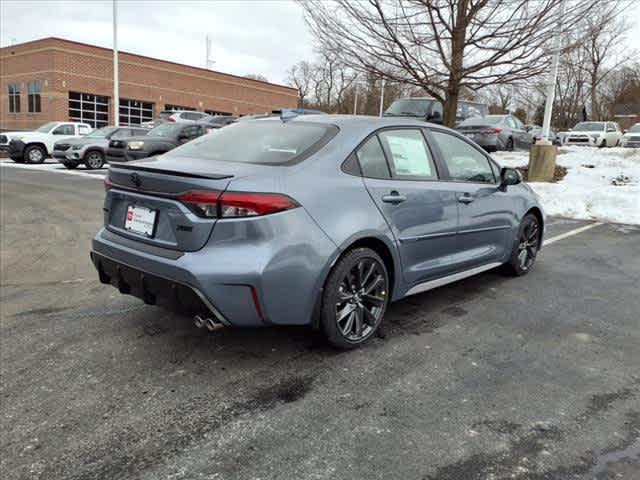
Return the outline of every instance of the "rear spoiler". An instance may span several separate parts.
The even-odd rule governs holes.
[[[220,180],[234,177],[234,175],[228,174],[219,174],[203,172],[186,172],[178,170],[169,170],[165,169],[126,163],[116,162],[110,162],[110,168],[114,168],[138,171],[144,171],[154,173],[184,177]]]

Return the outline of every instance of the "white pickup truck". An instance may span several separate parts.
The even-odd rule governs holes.
[[[0,140],[5,142],[0,144],[0,148],[7,150],[11,159],[19,163],[41,163],[52,153],[54,143],[60,140],[84,136],[92,131],[92,127],[88,124],[75,122],[50,122],[43,125],[34,131],[24,132],[5,132],[0,135]]]

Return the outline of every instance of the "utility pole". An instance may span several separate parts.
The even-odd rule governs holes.
[[[117,0],[113,0],[113,103],[112,101],[114,110],[113,114],[115,126],[119,126],[119,65],[118,58],[117,35]]]
[[[205,41],[206,41],[206,49],[205,68],[207,69],[211,69],[214,63],[216,62],[211,59],[211,39],[207,33]]]
[[[353,115],[355,115],[357,114],[358,96],[358,88],[357,79],[355,83],[354,81],[354,102]]]
[[[379,109],[379,116],[382,117],[384,105],[384,96],[385,84],[385,80],[386,79],[382,78],[381,83],[380,106]]]
[[[559,60],[560,52],[563,23],[563,19],[566,5],[566,0],[562,0],[560,8],[560,15],[558,21],[558,29],[554,37],[552,63],[549,81],[547,88],[546,100],[543,124],[542,132],[541,133],[542,141],[548,141],[553,104],[555,96],[555,91],[558,73]]]
[[[541,140],[531,146],[528,170],[528,181],[538,181],[549,182],[553,180],[555,173],[557,151],[557,147],[548,139],[550,130],[550,126],[558,72],[559,59],[561,46],[563,23],[566,4],[566,0],[561,0],[560,9],[556,31],[553,40],[553,53],[546,95],[546,100]]]

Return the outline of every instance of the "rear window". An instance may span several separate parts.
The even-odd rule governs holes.
[[[173,150],[167,155],[172,156],[182,156],[203,159],[233,162],[275,165],[291,164],[302,160],[317,151],[334,137],[338,131],[337,126],[307,122],[298,122],[292,121],[284,123],[279,121],[251,121],[233,124],[210,135],[206,135]]]

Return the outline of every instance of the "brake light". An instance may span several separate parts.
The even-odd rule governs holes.
[[[490,134],[492,134],[496,135],[502,132],[502,129],[498,127],[496,127],[491,130]]]
[[[112,185],[108,178],[104,178],[103,183],[104,189],[106,190],[110,189]]]
[[[209,218],[231,218],[261,216],[295,208],[299,206],[297,202],[286,195],[270,193],[228,192],[221,193],[217,191],[190,191],[180,195],[178,199],[187,205],[198,215]]]
[[[174,121],[176,120],[171,117],[167,117],[165,120],[165,122],[171,123],[176,122]]]

